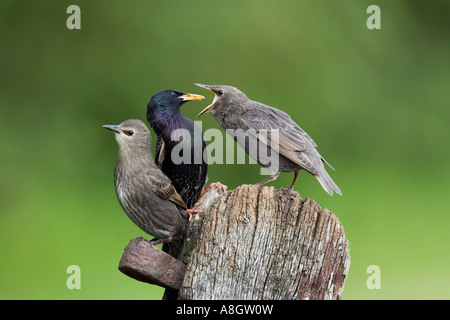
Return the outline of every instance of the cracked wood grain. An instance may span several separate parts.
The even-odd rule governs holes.
[[[205,213],[192,221],[180,258],[187,266],[178,299],[197,300],[222,299],[339,299],[342,293],[350,264],[349,246],[342,226],[338,218],[327,209],[323,209],[311,199],[302,200],[298,193],[287,190],[276,190],[272,187],[259,187],[244,185],[226,193],[219,193],[214,189],[204,195],[200,202],[200,209]]]

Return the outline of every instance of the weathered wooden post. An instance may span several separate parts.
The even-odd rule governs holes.
[[[119,266],[120,270],[138,280],[160,285],[168,289],[166,297],[176,297],[178,288],[178,299],[191,300],[236,299],[339,299],[342,293],[350,264],[349,246],[342,226],[336,216],[327,209],[322,209],[311,199],[302,200],[298,193],[282,189],[276,190],[272,187],[258,187],[250,185],[242,185],[234,190],[219,194],[215,188],[201,198],[199,207],[204,213],[191,221],[182,252],[179,258],[184,264],[149,245],[141,243],[144,239],[133,239],[125,250]]]

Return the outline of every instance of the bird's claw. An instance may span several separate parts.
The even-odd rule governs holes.
[[[160,239],[152,238],[154,239],[147,241],[152,245],[156,245],[168,242],[171,242],[171,239],[170,238],[166,238]]]
[[[214,182],[216,183],[211,183],[208,187],[204,189],[202,193],[200,194],[199,199],[207,192],[214,188],[220,190],[218,191],[227,192],[227,186],[219,182]]]
[[[189,216],[189,221],[191,221],[193,216],[193,214],[203,214],[204,212],[198,209],[197,210],[198,204],[196,203],[193,208],[189,209],[186,210],[186,212]]]
[[[219,182],[216,182],[211,184],[206,188],[203,191],[200,195],[199,198],[200,199],[205,193],[214,188],[218,189],[219,191],[226,192],[227,190],[227,186]],[[193,214],[203,214],[204,212],[198,209],[197,210],[198,204],[197,202],[191,209],[187,209],[186,212],[189,216],[189,221],[191,221],[193,216]]]

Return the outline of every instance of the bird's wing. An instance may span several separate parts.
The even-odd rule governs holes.
[[[156,187],[154,191],[157,195],[166,200],[168,200],[176,204],[185,209],[188,209],[187,206],[181,197],[177,192],[174,186],[171,184],[169,179],[161,179],[157,181],[155,181],[155,185]]]
[[[158,136],[155,152],[155,163],[161,170],[165,155],[165,144],[164,139],[160,136]]]
[[[249,128],[256,129],[253,133],[259,141],[268,146],[278,146],[279,154],[285,157],[313,174],[317,173],[317,168],[309,158],[305,152],[307,146],[316,147],[315,143],[306,132],[301,129],[287,114],[279,110],[263,105],[263,107],[252,109],[243,114],[242,119]],[[278,129],[278,145],[276,140],[270,139],[271,135],[267,134],[268,139],[264,135],[258,134],[263,130],[275,130]]]

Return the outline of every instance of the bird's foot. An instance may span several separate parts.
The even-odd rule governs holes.
[[[170,238],[158,239],[154,238],[148,242],[153,245],[163,244],[162,243],[170,242],[173,240]]]
[[[219,182],[214,182],[216,183],[211,183],[208,187],[204,189],[202,193],[200,194],[199,199],[207,192],[214,188],[218,189],[219,191],[226,192],[227,190],[227,186]]]
[[[210,184],[208,187],[203,190],[199,197],[199,199],[207,192],[212,189],[215,188],[219,190],[219,191],[226,192],[227,190],[227,186],[219,182],[217,182]],[[191,209],[187,209],[186,212],[189,216],[189,221],[191,221],[193,216],[193,214],[203,214],[204,212],[198,209],[197,209],[199,205],[197,202]]]
[[[189,221],[191,221],[193,216],[193,214],[203,214],[203,211],[202,211],[196,208],[198,207],[198,203],[196,203],[191,209],[187,209],[186,212],[189,216]]]
[[[277,179],[280,173],[281,172],[278,172],[273,175],[256,184],[255,185],[255,186],[260,187],[268,183]]]

